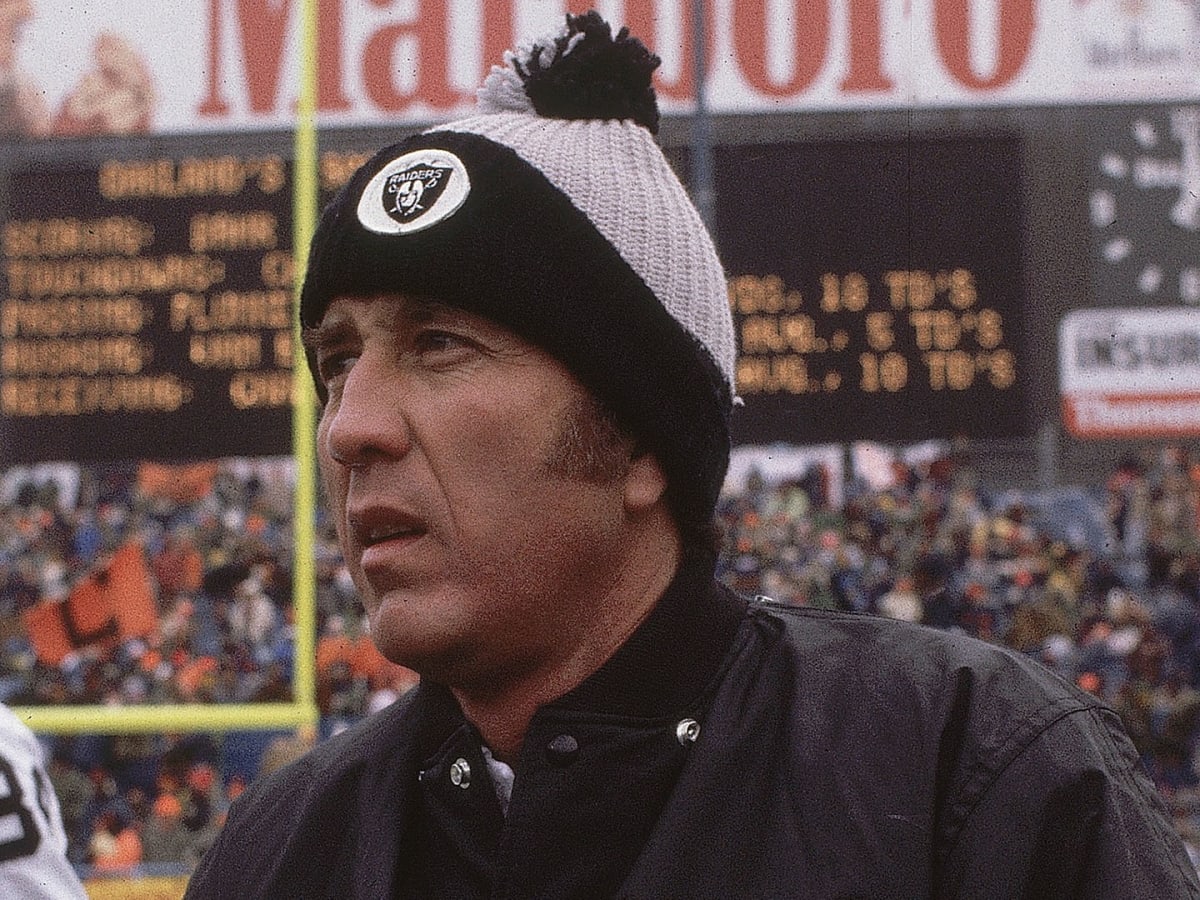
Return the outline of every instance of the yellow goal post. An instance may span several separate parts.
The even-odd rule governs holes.
[[[16,707],[12,710],[35,732],[53,734],[180,733],[184,732],[297,729],[312,726],[317,722],[315,655],[316,625],[315,530],[316,491],[315,440],[315,392],[308,377],[294,377],[292,399],[292,441],[296,472],[293,514],[293,600],[295,635],[292,701],[276,703],[49,706]],[[298,0],[300,76],[296,123],[293,134],[294,162],[293,232],[294,278],[293,293],[297,305],[318,212],[318,138],[316,121],[317,43],[317,0]],[[293,316],[293,361],[304,360],[298,320]]]

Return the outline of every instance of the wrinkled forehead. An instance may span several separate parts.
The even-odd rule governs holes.
[[[399,336],[430,326],[454,329],[464,328],[478,335],[501,340],[508,346],[533,347],[526,340],[502,324],[481,315],[441,301],[395,292],[366,294],[338,294],[327,306],[317,324],[303,328],[304,342],[310,354],[366,328]]]
[[[445,303],[426,298],[416,297],[398,292],[386,292],[366,295],[352,294],[341,294],[334,297],[325,308],[316,327],[369,314],[383,322],[394,325],[425,322],[450,316],[466,315],[463,311]]]
[[[439,322],[460,322],[484,328],[510,332],[504,326],[489,319],[442,301],[396,292],[370,294],[337,294],[325,308],[317,324],[305,329],[306,334],[316,334],[325,329],[341,328],[344,324],[369,317],[373,323],[390,330],[399,330]]]

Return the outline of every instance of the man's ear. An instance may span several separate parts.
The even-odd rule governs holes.
[[[644,511],[652,507],[662,499],[668,482],[655,455],[637,446],[633,452],[628,470],[625,477],[625,506],[627,511],[631,513]]]

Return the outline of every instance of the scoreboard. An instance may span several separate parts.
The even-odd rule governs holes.
[[[1010,437],[1027,431],[1022,344],[1023,281],[1020,141],[1012,136],[992,135],[952,139],[798,143],[719,147],[714,160],[718,242],[730,276],[730,296],[739,340],[738,389],[746,405],[734,418],[739,443],[814,443],[863,439],[911,441],[935,437]]]
[[[273,138],[246,152],[161,153],[11,166],[5,173],[7,212],[0,227],[0,465],[52,460],[179,460],[290,454],[293,359],[293,167]],[[367,156],[352,150],[322,156],[322,192],[327,198]]]
[[[187,458],[288,453],[290,447],[292,266],[290,168],[281,155],[111,159],[91,168],[16,171],[9,177],[10,214],[0,233],[6,291],[0,303],[0,411],[5,461]]]
[[[744,403],[733,418],[735,443],[909,442],[938,437],[1023,442],[1061,416],[1057,366],[1059,325],[1074,308],[1197,308],[1195,220],[1189,218],[1191,106],[1145,106],[902,115],[731,117],[714,120],[712,226],[726,270],[739,348],[738,389]],[[266,133],[181,140],[155,138],[5,149],[0,156],[0,465],[46,460],[189,459],[290,452],[292,373],[292,168],[288,134]],[[394,128],[323,133],[319,166],[321,198],[328,198],[375,148],[401,138]],[[665,119],[662,141],[688,183],[687,121]]]
[[[738,389],[746,405],[735,413],[735,441],[749,443],[1013,436],[1025,430],[1022,350],[1021,141],[1012,135],[989,135],[933,140],[815,141],[717,146],[715,158],[715,235],[727,272],[739,346]],[[27,167],[8,174],[9,214],[0,229],[4,287],[0,313],[0,464],[53,459],[179,459],[288,453],[293,362],[292,324],[291,165],[282,153],[261,152],[104,158],[92,164]],[[321,157],[322,193],[336,190],[366,153],[358,150]]]

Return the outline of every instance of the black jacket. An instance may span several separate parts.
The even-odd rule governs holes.
[[[300,762],[259,781],[235,804],[227,825],[190,883],[187,898],[374,898],[424,896],[691,898],[1200,898],[1194,870],[1114,713],[1029,659],[979,641],[873,617],[745,603],[719,587],[677,582],[626,646],[582,687],[537,713],[526,737],[507,820],[486,811],[494,801],[474,733],[445,689],[424,683],[393,706],[321,745]],[[473,761],[473,787],[449,778],[451,761]],[[460,868],[486,880],[487,887],[469,889]],[[700,726],[694,743],[684,734],[688,718]]]

